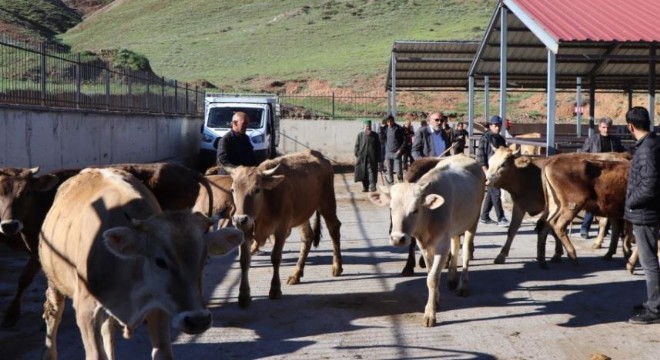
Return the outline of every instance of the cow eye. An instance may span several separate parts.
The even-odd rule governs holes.
[[[155,261],[156,265],[160,268],[166,270],[168,270],[168,267],[164,259],[160,258],[156,258]]]

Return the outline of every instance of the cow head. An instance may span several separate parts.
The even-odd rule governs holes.
[[[379,191],[370,194],[370,200],[376,204],[382,206],[389,206],[390,210],[392,225],[392,229],[390,235],[390,243],[395,246],[405,246],[409,245],[420,216],[427,216],[428,210],[436,209],[444,204],[444,198],[436,194],[425,194],[430,183],[398,183],[389,188],[383,187],[379,187]]]
[[[7,235],[15,235],[23,229],[23,223],[30,214],[31,206],[38,192],[45,192],[50,190],[57,186],[59,179],[53,175],[46,175],[39,177],[33,176],[39,171],[38,167],[30,169],[6,168],[0,169],[0,233]]]
[[[245,167],[241,166],[230,171],[232,178],[232,192],[235,208],[235,213],[232,219],[235,225],[242,230],[247,230],[252,228],[256,217],[264,204],[263,196],[264,192],[275,189],[284,179],[284,175],[274,175],[279,165],[269,170],[260,170],[256,167]]]
[[[511,166],[515,166],[514,162],[518,157],[520,149],[514,151],[509,148],[502,146],[495,150],[495,151],[488,161],[488,169],[486,175],[486,184],[498,187],[505,179]]]
[[[212,320],[210,311],[205,307],[202,294],[202,272],[208,254],[228,254],[239,246],[244,240],[242,231],[232,228],[225,228],[212,232],[206,232],[213,222],[202,214],[183,211],[171,211],[154,215],[145,220],[131,220],[130,225],[111,228],[103,232],[104,245],[116,256],[125,259],[141,259],[143,266],[143,283],[154,307],[162,309],[173,317],[173,326],[180,328],[188,334],[198,334],[208,329],[211,325]]]

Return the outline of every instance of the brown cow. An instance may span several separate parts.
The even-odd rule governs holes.
[[[538,238],[537,257],[541,267],[547,267],[545,260],[545,240],[549,231],[553,230],[558,236],[566,249],[569,259],[577,263],[576,251],[565,232],[566,228],[580,210],[584,209],[600,216],[607,216],[612,224],[611,242],[609,251],[613,254],[616,250],[618,239],[621,233],[628,172],[630,167],[630,163],[625,154],[609,153],[573,153],[556,155],[548,159],[543,169],[542,178],[546,203],[544,214],[545,223],[541,224]]]
[[[119,169],[106,168],[102,169],[86,169],[60,186],[53,204],[44,221],[39,244],[40,259],[48,281],[44,311],[46,326],[46,350],[44,358],[54,360],[57,356],[56,340],[57,330],[63,313],[65,296],[72,299],[78,325],[80,329],[87,359],[114,359],[113,327],[118,324],[123,327],[125,338],[146,319],[152,346],[152,358],[171,358],[170,319],[187,334],[199,334],[211,327],[211,312],[204,306],[201,288],[202,272],[209,248],[226,254],[244,241],[242,231],[230,228],[207,233],[211,221],[203,215],[186,210],[162,212],[154,195],[132,175]]]
[[[343,272],[340,245],[340,222],[336,215],[336,202],[334,188],[334,176],[331,164],[320,152],[308,150],[303,152],[288,154],[262,163],[256,167],[247,167],[241,166],[230,171],[233,181],[232,189],[236,210],[233,221],[236,226],[242,229],[255,240],[254,248],[248,241],[241,246],[240,259],[242,274],[239,295],[239,306],[248,307],[251,301],[248,274],[251,256],[250,252],[261,246],[270,235],[274,235],[274,244],[271,256],[273,271],[269,296],[272,300],[282,296],[279,272],[283,246],[293,227],[301,226],[301,234],[302,240],[300,254],[296,267],[286,283],[297,284],[303,275],[304,265],[309,252],[312,240],[317,246],[320,233],[319,225],[313,229],[309,224],[309,219],[316,211],[316,224],[319,224],[319,214],[324,218],[333,243],[333,257],[332,276],[338,276]]]
[[[220,220],[220,227],[225,227],[231,223],[231,217],[235,210],[232,193],[231,194],[232,178],[228,175],[206,175],[205,178],[208,182],[212,191],[211,197],[209,197],[208,192],[200,189],[200,191],[193,209],[195,211],[204,212],[207,208],[210,201],[212,201],[212,210],[211,215],[212,219],[216,219]]]
[[[62,170],[38,177],[33,176],[39,171],[39,167],[31,169],[23,168],[0,168],[0,240],[13,248],[25,251],[29,254],[29,258],[19,277],[16,294],[6,310],[2,323],[2,327],[12,327],[18,320],[21,313],[21,304],[23,294],[41,268],[39,262],[37,249],[40,229],[46,215],[52,204],[58,186],[65,180],[78,173],[78,170]]]

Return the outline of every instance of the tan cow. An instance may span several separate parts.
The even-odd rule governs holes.
[[[0,168],[0,240],[13,248],[25,251],[29,254],[29,258],[18,279],[17,293],[6,310],[2,323],[2,327],[10,327],[16,324],[21,314],[21,304],[23,294],[41,268],[39,262],[37,249],[39,240],[39,233],[45,217],[52,204],[58,186],[68,178],[78,173],[79,170],[63,170],[37,177],[39,167],[30,169],[24,168]]]
[[[263,245],[270,235],[274,235],[274,244],[271,256],[273,271],[269,298],[274,299],[280,298],[282,294],[279,273],[283,246],[292,229],[300,226],[302,240],[300,254],[296,267],[286,283],[291,284],[299,284],[312,241],[317,246],[320,235],[319,214],[324,218],[333,243],[333,255],[332,276],[338,276],[343,272],[340,245],[340,231],[341,223],[336,215],[336,202],[334,188],[334,174],[330,162],[318,151],[307,150],[302,152],[284,155],[271,160],[267,160],[256,167],[239,167],[231,170],[233,195],[236,211],[233,217],[234,224],[245,231],[255,242],[254,247],[247,241],[241,246],[240,259],[242,274],[239,295],[239,306],[248,307],[251,301],[248,274],[252,251]],[[316,223],[313,229],[310,225],[309,219],[316,211]]]
[[[214,220],[219,219],[221,228],[231,224],[231,217],[235,210],[231,189],[232,185],[232,178],[228,175],[206,175],[205,177],[211,189],[212,193],[210,197],[207,190],[201,188],[194,206],[193,211],[205,212],[210,201],[212,204],[212,209],[210,215]]]
[[[442,161],[432,170],[427,173],[415,183],[397,183],[389,189],[381,187],[379,192],[371,193],[370,198],[376,204],[390,207],[393,226],[390,235],[390,244],[397,246],[407,246],[414,236],[426,260],[428,272],[427,283],[429,293],[424,315],[423,325],[429,327],[434,326],[436,322],[436,307],[439,301],[439,285],[441,271],[447,261],[450,251],[457,255],[460,236],[464,234],[462,271],[459,284],[457,280],[457,256],[452,256],[449,272],[449,284],[451,288],[457,288],[458,295],[467,296],[469,292],[468,281],[469,251],[478,223],[481,205],[483,200],[485,177],[484,172],[476,161],[466,156],[456,155]]]
[[[623,225],[622,219],[623,215],[628,174],[630,163],[625,154],[609,153],[572,153],[556,155],[548,159],[543,169],[542,178],[546,202],[545,217],[546,221],[540,228],[538,239],[537,257],[541,267],[547,267],[545,260],[545,240],[548,232],[552,230],[557,234],[566,249],[569,259],[577,264],[577,258],[575,249],[565,231],[566,228],[580,210],[584,209],[600,216],[608,216],[612,225],[612,232],[609,253],[614,254]]]
[[[210,328],[212,320],[210,311],[205,307],[201,290],[202,272],[209,248],[226,253],[238,247],[243,241],[242,231],[230,228],[207,233],[211,221],[203,215],[186,210],[162,212],[154,195],[132,175],[119,169],[107,168],[103,169],[86,169],[60,186],[53,204],[44,221],[39,246],[40,259],[48,281],[44,311],[46,326],[46,359],[57,359],[56,334],[63,313],[65,296],[72,298],[77,322],[80,329],[87,359],[114,359],[113,327],[118,324],[124,328],[124,336],[129,337],[133,330],[146,319],[151,340],[153,358],[171,358],[170,321],[186,333],[197,334]]]

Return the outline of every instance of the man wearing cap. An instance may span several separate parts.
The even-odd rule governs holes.
[[[477,160],[486,174],[488,168],[488,160],[494,154],[495,150],[501,146],[506,146],[506,141],[500,134],[503,121],[500,116],[495,115],[490,120],[488,130],[484,133],[479,142],[479,146],[477,152]],[[480,222],[484,224],[491,224],[496,223],[490,217],[490,212],[493,207],[498,219],[497,226],[508,227],[509,223],[504,214],[501,201],[501,190],[492,186],[488,186],[481,213]]]
[[[378,165],[380,158],[381,146],[379,137],[371,128],[372,124],[370,120],[363,120],[363,131],[358,133],[355,145],[354,154],[356,158],[355,173],[355,182],[362,182],[363,186],[363,192],[372,191],[376,191]]]
[[[412,152],[412,156],[414,160],[424,157],[436,157],[447,153],[445,152],[450,146],[450,138],[443,129],[443,115],[439,112],[433,112],[428,117],[428,126],[421,126],[416,132],[413,139]]]

